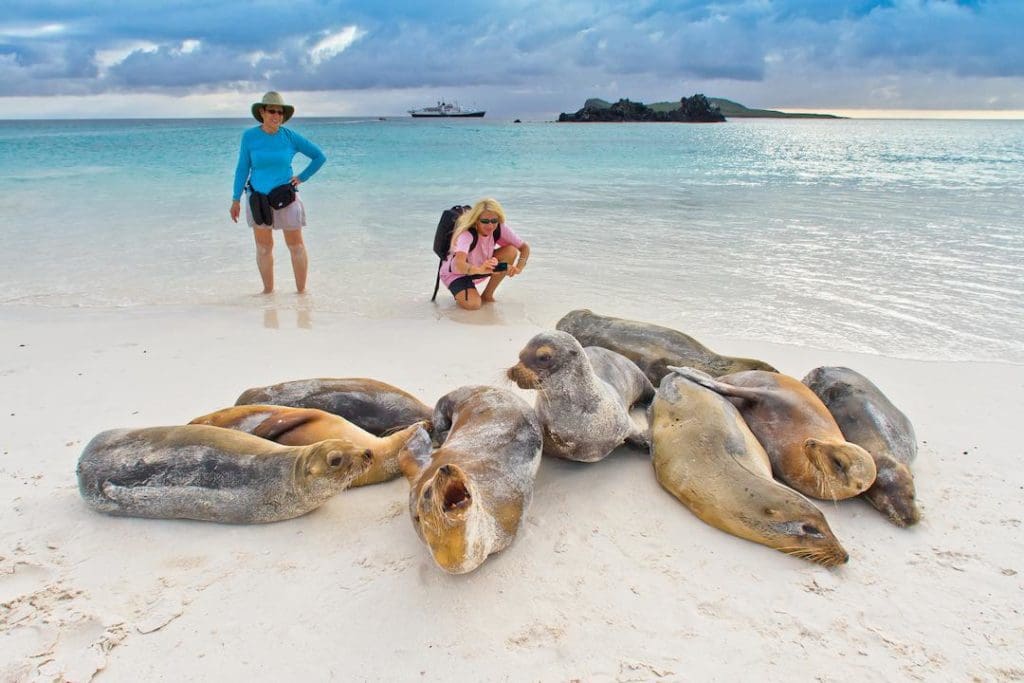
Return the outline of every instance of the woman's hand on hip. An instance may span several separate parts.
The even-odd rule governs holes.
[[[293,176],[289,182],[293,185],[292,186],[297,188],[303,181],[297,176]]]

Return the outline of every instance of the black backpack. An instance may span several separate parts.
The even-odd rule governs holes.
[[[457,220],[463,213],[472,207],[466,205],[456,205],[443,211],[435,232],[433,247],[433,252],[440,258],[435,286],[431,301],[435,301],[439,289],[440,277],[440,269],[448,255],[451,245],[451,240]],[[472,240],[469,251],[475,247],[478,239],[478,235],[475,227],[468,230],[472,235]],[[494,231],[495,240],[500,239],[500,227]]]

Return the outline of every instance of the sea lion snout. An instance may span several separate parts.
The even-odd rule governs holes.
[[[536,373],[529,369],[520,362],[507,370],[506,375],[510,380],[514,381],[519,388],[524,389],[534,389],[538,388],[540,380]]]

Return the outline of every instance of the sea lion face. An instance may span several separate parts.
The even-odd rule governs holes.
[[[836,442],[828,442],[813,438],[804,440],[803,449],[810,465],[821,472],[820,483],[820,490],[814,493],[817,497],[827,500],[836,500],[856,496],[865,491],[873,484],[877,474],[874,460],[868,452],[858,445],[844,441]]]
[[[471,571],[480,565],[490,552],[484,535],[479,533],[479,512],[476,508],[472,485],[461,468],[452,464],[446,464],[439,467],[410,492],[410,506],[413,522],[421,538],[427,545],[436,563],[446,572],[459,574]]]
[[[521,351],[519,355],[521,361],[507,370],[507,377],[515,382],[522,389],[540,389],[548,378],[575,362],[583,355],[583,349],[577,340],[567,333],[559,331],[541,333],[533,337]]]
[[[808,513],[806,505],[788,507],[785,501],[779,501],[778,507],[765,507],[759,520],[747,520],[759,533],[768,545],[784,553],[830,567],[846,563],[850,557],[834,535],[823,515],[816,510]]]
[[[307,478],[312,479],[324,478],[335,482],[347,479],[351,481],[367,471],[373,462],[373,454],[370,449],[359,447],[347,440],[341,439],[328,439],[313,445],[304,463],[304,473]]]
[[[920,521],[920,512],[916,504],[916,492],[912,473],[906,465],[893,459],[878,462],[877,476],[874,483],[863,495],[873,506],[888,517],[891,522],[901,527],[910,526]]]

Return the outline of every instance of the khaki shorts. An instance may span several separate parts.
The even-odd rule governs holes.
[[[255,224],[253,219],[249,202],[247,200],[243,202],[245,206],[246,221],[249,226],[255,228],[268,228],[284,230],[295,230],[300,229],[306,225],[306,218],[304,208],[301,200],[297,196],[294,202],[284,208],[273,210],[273,226],[259,225]]]

